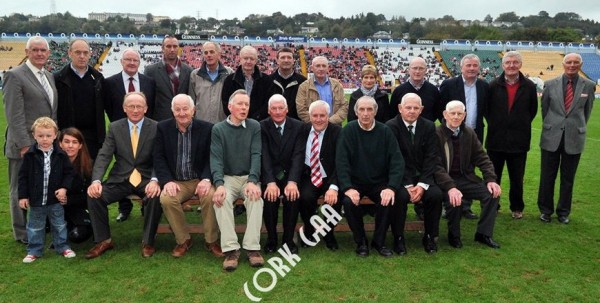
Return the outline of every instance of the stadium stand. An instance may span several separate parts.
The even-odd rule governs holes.
[[[435,55],[435,49],[431,47],[426,47],[394,47],[374,48],[372,52],[375,58],[376,65],[382,75],[389,74],[398,82],[392,84],[391,86],[395,86],[405,82],[408,78],[408,66],[411,59],[415,57],[421,57],[425,59],[428,67],[427,76],[427,80],[438,87],[443,80],[448,77],[447,73],[443,70],[441,63]]]
[[[471,53],[475,54],[480,58],[481,66],[481,76],[488,82],[502,73],[501,62],[501,55],[498,51],[490,50],[479,50],[475,51],[461,50],[446,50],[438,51],[451,77],[460,75],[461,71],[460,65],[460,61],[464,55]]]
[[[600,79],[600,55],[593,53],[583,53],[581,54],[584,64],[582,70],[588,78],[597,83],[599,83]]]
[[[532,77],[538,77],[545,81],[559,76],[563,71],[562,64],[562,60],[564,56],[564,52],[554,51],[541,51],[519,50],[523,58],[523,66],[521,71],[524,75]]]

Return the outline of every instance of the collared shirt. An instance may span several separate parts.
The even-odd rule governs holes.
[[[363,126],[359,121],[358,124],[359,126],[362,130],[367,131],[372,131],[374,128],[376,124],[376,122],[377,121],[373,120],[372,124],[368,129],[363,127]]]
[[[306,142],[305,161],[305,165],[309,167],[310,169],[310,162],[312,143],[314,139],[315,135],[314,134],[315,130],[314,127],[311,127],[311,130]],[[324,135],[327,129],[323,129],[325,130],[320,131],[318,135],[319,149],[319,157],[321,154],[321,150],[323,145],[323,141]],[[320,165],[320,171],[322,178],[327,178],[327,174],[324,169],[323,165]],[[334,184],[330,184],[329,189],[332,189],[336,191],[340,191],[338,186]]]
[[[314,84],[317,91],[320,99],[328,103],[331,109],[332,107],[333,109],[333,95],[330,81],[328,76],[326,76],[325,82],[322,84],[318,82],[316,78],[313,79]],[[333,114],[333,110],[330,114],[331,115]]]
[[[128,92],[129,84],[129,78],[132,77],[133,79],[133,81],[132,81],[136,92],[139,92],[140,90],[139,73],[137,73],[132,76],[129,75],[123,71],[121,74],[122,74],[122,77],[125,90],[126,94]]]
[[[175,176],[176,180],[185,181],[199,178],[196,172],[193,168],[192,157],[192,152],[191,148],[192,144],[192,123],[187,127],[185,132],[181,132],[177,126],[176,127],[178,131],[178,141],[177,150],[176,171]]]
[[[53,152],[53,147],[49,147],[51,148],[47,151],[39,150],[42,151],[42,153],[44,158],[43,167],[43,182],[42,201],[42,205],[46,205],[47,204],[48,196],[48,190],[49,178],[51,171],[51,156]],[[39,149],[39,145],[38,148]]]
[[[74,67],[72,63],[70,63],[70,67],[73,72],[81,78],[85,78],[84,77],[88,71],[89,67],[89,66],[86,65],[86,69],[85,70],[83,73],[79,73],[79,71]]]
[[[145,118],[142,118],[139,122],[135,124],[131,121],[128,118],[127,122],[128,122],[130,136],[132,135],[133,131],[133,126],[136,125],[137,125],[138,137],[138,139],[141,134],[142,126]]]
[[[238,127],[240,126],[244,128],[246,128],[246,125],[245,120],[241,121],[241,123],[239,124],[235,124],[230,118],[231,115],[230,115],[226,118],[226,122],[231,125],[234,126]]]
[[[206,65],[206,69],[207,73],[211,80],[211,81],[215,81],[219,74],[219,68],[220,64],[218,63],[217,62],[217,66],[214,71],[211,71],[208,66],[209,65]]]
[[[248,95],[249,96],[250,96],[253,88],[254,80],[251,76],[249,77],[245,77],[244,86],[246,91]]]
[[[281,128],[280,135],[283,135],[285,129],[285,125],[286,121],[285,119],[284,122],[281,124],[274,123],[275,128],[277,129],[279,127]]]
[[[416,129],[417,121],[419,120],[415,120],[413,123],[409,123],[403,120],[404,125],[407,127],[412,125],[413,127],[412,129],[413,135],[416,134]],[[418,186],[422,187],[424,190],[428,190],[429,186],[429,184],[422,182],[418,182],[417,185]],[[406,185],[405,188],[409,188],[415,186],[411,184],[412,185]]]
[[[408,81],[417,91],[420,90],[420,89],[423,85],[425,81],[425,79],[424,79],[420,82],[418,83],[414,81],[409,77]]]
[[[39,83],[43,86],[44,86],[41,79],[40,78],[39,72],[42,72],[43,76],[46,78],[46,82],[49,87],[50,85],[50,83],[47,77],[46,77],[44,68],[40,69],[39,69],[32,64],[29,59],[27,59],[26,64],[34,74],[38,80]],[[54,96],[53,94],[48,96],[50,100],[50,103],[53,104],[54,100]]]
[[[472,85],[468,85],[466,81],[463,76],[464,90],[467,116],[465,122],[466,125],[474,129],[476,128],[477,116],[477,97],[476,80]]]
[[[566,97],[566,94],[567,86],[569,78],[565,75],[563,74],[562,78],[563,90],[563,96]],[[574,77],[569,80],[572,80],[572,86],[573,92],[575,92],[576,86],[579,77],[580,76],[576,75]],[[576,98],[573,99],[576,100]]]

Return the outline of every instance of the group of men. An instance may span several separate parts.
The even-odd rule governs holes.
[[[7,72],[4,97],[8,123],[6,154],[9,159],[12,222],[15,239],[26,243],[25,215],[16,202],[16,177],[23,152],[33,142],[27,129],[38,116],[57,118],[59,128],[76,127],[82,131],[94,163],[88,203],[96,245],[85,256],[94,259],[113,247],[107,205],[120,200],[119,221],[126,220],[132,207],[126,197],[132,193],[144,198],[144,225],[141,251],[144,258],[154,255],[157,226],[164,211],[177,243],[171,255],[182,258],[192,245],[181,204],[195,195],[200,201],[206,249],[219,258],[224,256],[223,268],[228,271],[236,270],[243,247],[253,268],[264,265],[261,249],[270,254],[282,246],[294,254],[308,243],[293,243],[298,214],[302,218],[308,240],[319,233],[310,223],[317,210],[319,197],[339,211],[343,208],[360,256],[368,256],[371,247],[384,257],[406,254],[404,228],[408,204],[420,205],[425,225],[422,247],[429,253],[436,253],[442,207],[446,209],[449,245],[461,248],[460,217],[476,218],[467,201],[481,200],[482,210],[474,240],[496,249],[500,247],[493,237],[503,167],[506,162],[511,180],[510,207],[515,220],[523,217],[523,176],[531,135],[531,123],[538,110],[535,86],[519,72],[522,62],[519,52],[507,52],[502,59],[503,74],[489,84],[479,78],[479,57],[470,53],[461,60],[462,75],[445,81],[439,91],[426,80],[426,62],[419,56],[410,61],[408,81],[394,90],[389,106],[400,113],[389,121],[376,121],[378,105],[373,96],[361,96],[350,110],[339,81],[329,77],[328,59],[319,55],[311,61],[312,78],[308,79],[295,72],[294,51],[284,47],[277,52],[277,70],[267,76],[257,69],[257,50],[247,45],[240,50],[240,65],[235,71],[220,62],[221,47],[213,42],[203,43],[203,66],[193,70],[178,58],[179,44],[175,37],[166,36],[162,42],[163,60],[147,67],[144,74],[139,73],[140,54],[131,48],[123,51],[121,62],[124,71],[106,79],[89,65],[90,47],[84,40],[72,40],[69,49],[70,64],[54,76],[43,69],[50,53],[46,39],[33,37],[26,44],[27,63]],[[574,176],[585,139],[585,129],[594,97],[594,83],[577,75],[583,62],[578,54],[567,54],[564,59],[564,75],[547,83],[542,99],[542,174],[538,203],[542,221],[549,222],[554,210],[553,187],[559,165],[561,170],[561,193],[556,211],[559,221],[568,224]],[[375,231],[369,244],[362,220],[367,208],[359,203],[365,195],[374,202]],[[241,198],[246,209],[246,230],[240,246],[233,219],[236,199]],[[339,247],[332,230],[323,237],[327,248],[336,251]],[[283,207],[283,235],[279,242],[277,226],[280,203]],[[266,243],[260,246],[260,231],[263,221],[268,233]],[[392,250],[386,247],[386,231],[391,227],[393,238]],[[351,109],[357,119],[341,127]],[[489,127],[483,150],[483,118]],[[106,180],[102,180],[114,156],[115,162]],[[105,133],[104,112],[112,122]],[[474,168],[478,166],[484,178],[477,177]]]

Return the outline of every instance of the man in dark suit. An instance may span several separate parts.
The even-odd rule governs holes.
[[[98,152],[101,147],[106,135],[103,94],[103,75],[88,64],[93,51],[85,40],[79,39],[71,40],[68,51],[68,55],[71,61],[64,68],[54,75],[58,94],[57,122],[60,130],[70,127],[75,127],[81,131],[83,135],[91,157],[95,159]]]
[[[261,167],[261,181],[265,200],[263,212],[263,217],[268,235],[264,251],[269,254],[277,250],[277,227],[279,204],[283,202],[283,228],[282,245],[286,244],[292,253],[298,253],[298,248],[293,240],[298,213],[298,205],[296,201],[299,196],[298,184],[302,173],[302,162],[304,151],[304,142],[300,139],[302,132],[302,121],[287,117],[288,109],[285,97],[279,94],[275,94],[268,100],[268,113],[270,117],[261,121],[262,154]]]
[[[153,117],[154,100],[155,92],[155,83],[153,79],[137,72],[140,64],[140,56],[138,52],[132,49],[126,49],[123,53],[121,60],[123,71],[105,79],[103,87],[104,103],[105,110],[110,122],[113,122],[126,117],[123,107],[123,98],[127,92],[143,92],[147,101],[148,110],[146,116]],[[132,202],[126,198],[119,202],[119,213],[116,219],[118,223],[128,219],[133,207]]]
[[[329,123],[330,108],[328,103],[322,100],[318,100],[311,103],[308,111],[310,120],[310,124],[304,124],[301,139],[306,147],[304,158],[303,172],[299,186],[300,196],[298,201],[300,210],[299,212],[304,223],[304,234],[311,242],[315,239],[311,236],[315,233],[315,229],[310,222],[310,218],[317,213],[318,206],[317,201],[321,195],[324,197],[324,202],[330,205],[339,213],[341,212],[342,203],[338,203],[341,199],[340,197],[335,166],[335,159],[337,142],[338,136],[341,130],[341,126]],[[340,249],[334,235],[333,225],[329,226],[333,229],[325,235],[324,238],[327,248],[333,251]],[[321,179],[312,177],[318,173]],[[318,142],[314,148],[315,140]],[[314,171],[311,167],[315,167]]]
[[[44,69],[50,54],[49,44],[44,38],[35,36],[29,39],[26,44],[25,51],[27,58],[26,63],[5,72],[4,83],[4,105],[7,124],[4,151],[9,163],[8,172],[9,170],[10,209],[14,240],[26,244],[28,241],[26,229],[26,212],[19,207],[18,198],[18,175],[22,162],[22,156],[34,142],[30,129],[34,121],[38,118],[44,116],[56,119],[58,99],[54,78],[51,73]]]
[[[483,143],[484,133],[484,126],[483,119],[489,93],[489,84],[483,80],[478,78],[480,71],[480,60],[478,56],[474,54],[468,54],[462,57],[460,64],[461,68],[461,75],[456,77],[444,80],[440,87],[440,97],[442,109],[452,100],[459,100],[465,104],[467,114],[464,121],[466,125],[472,128],[475,132],[479,141]],[[471,211],[471,207],[472,201],[466,200],[462,202],[463,216],[468,219],[476,219],[479,217]]]
[[[123,98],[126,93],[135,91],[139,92],[143,92],[146,97],[148,109],[146,116],[153,119],[155,92],[155,80],[138,72],[140,64],[140,54],[135,50],[128,48],[123,51],[121,62],[123,71],[105,79],[104,84],[104,93],[105,111],[111,123],[126,116],[123,110]]]
[[[434,175],[436,183],[444,191],[446,201],[448,225],[448,240],[450,245],[456,248],[462,248],[460,225],[461,211],[463,197],[469,199],[476,199],[481,201],[482,211],[475,235],[474,240],[493,248],[500,248],[499,244],[493,240],[493,234],[499,197],[502,191],[496,180],[493,165],[478,139],[473,129],[463,124],[466,115],[465,106],[461,101],[455,100],[448,103],[443,113],[444,117],[443,125],[438,126],[436,130],[438,142],[438,154],[440,159],[436,161],[438,166]],[[474,173],[477,166],[481,172],[483,179]]]
[[[195,105],[193,99],[189,95],[181,94],[174,97],[172,104],[173,118],[158,122],[154,153],[154,166],[157,177],[162,189],[160,200],[165,215],[174,233],[177,245],[171,254],[175,257],[182,257],[191,246],[191,239],[181,204],[195,195],[199,196],[205,239],[205,247],[218,258],[223,256],[218,240],[218,228],[212,201],[214,190],[211,184],[210,161],[210,149],[212,124],[194,118]]]
[[[595,83],[578,75],[583,63],[581,55],[574,53],[569,53],[563,59],[564,74],[559,77],[546,81],[542,97],[542,111],[543,125],[540,142],[541,154],[541,172],[538,199],[538,206],[541,213],[540,220],[544,222],[550,222],[552,213],[556,211],[559,223],[568,224],[571,210],[573,186],[575,176],[582,151],[585,143],[587,122],[590,116],[595,96]],[[561,174],[559,199],[555,210],[554,208],[554,188],[559,166]]]
[[[401,102],[398,106],[399,115],[385,123],[394,133],[405,161],[404,174],[402,182],[403,188],[399,189],[400,201],[396,201],[392,209],[391,222],[391,229],[397,244],[394,248],[399,255],[407,252],[404,241],[404,229],[407,202],[416,204],[423,203],[425,231],[421,242],[426,252],[431,254],[437,252],[437,238],[439,234],[439,223],[442,206],[442,195],[441,191],[434,181],[434,175],[438,153],[435,130],[435,124],[431,121],[420,116],[423,109],[420,96],[413,93],[407,93],[402,97]]]
[[[510,181],[510,189],[509,198],[513,219],[522,219],[525,205],[523,195],[523,187],[527,155],[530,148],[531,134],[531,124],[538,111],[538,102],[536,85],[521,73],[522,59],[521,55],[515,51],[510,51],[503,54],[502,65],[504,72],[490,83],[490,93],[485,115],[488,127],[486,139],[486,148],[489,156],[494,165],[495,172],[498,177],[497,183],[501,184],[502,174],[505,163],[507,167]]]
[[[161,121],[167,119],[172,118],[171,105],[172,100],[175,95],[188,92],[192,68],[186,64],[182,62],[178,56],[179,48],[178,40],[173,36],[165,36],[162,42],[163,60],[148,66],[144,69],[144,74],[154,80],[156,86],[155,93],[153,118],[157,121]]]
[[[159,200],[160,186],[154,174],[153,163],[153,148],[156,135],[156,122],[144,116],[147,109],[144,95],[139,92],[132,92],[125,96],[123,107],[127,117],[111,123],[106,139],[95,161],[92,176],[92,183],[88,188],[88,204],[94,235],[95,246],[87,252],[86,258],[91,259],[102,255],[105,251],[113,248],[108,217],[108,205],[129,195],[134,194],[144,198],[145,208],[142,254],[146,257],[152,255],[154,251],[154,240],[162,212]],[[114,155],[115,160],[107,179],[103,184],[101,181]]]

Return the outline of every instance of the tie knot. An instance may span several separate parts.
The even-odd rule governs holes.
[[[133,77],[129,77],[129,81],[133,81],[135,79]]]
[[[318,137],[320,133],[319,132],[315,130],[314,133],[315,136]]]

